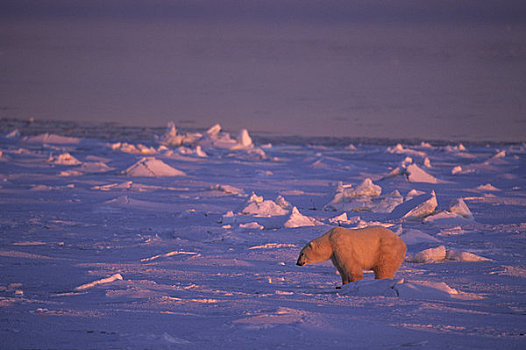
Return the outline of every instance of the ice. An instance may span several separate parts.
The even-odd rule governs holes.
[[[455,199],[451,204],[449,210],[452,213],[460,216],[468,220],[474,220],[472,212],[470,210],[463,199],[459,198],[460,199]]]
[[[117,151],[117,150],[123,152],[133,154],[152,155],[157,153],[157,150],[155,148],[146,146],[142,144],[139,144],[135,145],[124,142],[118,142],[110,145],[111,149]]]
[[[81,162],[70,154],[68,153],[63,153],[57,156],[53,156],[51,155],[48,160],[48,162],[59,165],[77,165],[81,164]]]
[[[168,123],[166,131],[163,135],[157,138],[158,142],[162,145],[169,146],[178,146],[186,144],[192,144],[203,136],[199,133],[189,133],[179,134],[176,127],[175,123],[173,121]]]
[[[184,172],[176,169],[159,160],[154,157],[144,157],[136,163],[129,167],[124,172],[127,176],[138,177],[166,177],[181,176],[185,176]]]
[[[242,223],[238,226],[241,228],[244,229],[250,229],[263,230],[264,228],[264,226],[256,222],[250,222],[246,223]]]
[[[411,229],[407,230],[404,230],[404,231],[400,236],[404,242],[408,245],[413,245],[423,243],[433,243],[440,242],[440,240],[434,237],[419,230],[415,229]]]
[[[460,166],[455,166],[451,171],[452,176],[453,175],[460,174],[463,172],[463,168]]]
[[[425,345],[431,349],[447,347],[524,348],[523,325],[518,321],[524,312],[526,220],[526,179],[522,176],[526,157],[523,146],[465,143],[466,150],[447,151],[443,146],[402,146],[403,153],[387,153],[386,147],[397,143],[365,143],[347,140],[293,138],[289,139],[254,133],[229,135],[218,126],[191,141],[170,140],[190,133],[174,127],[151,130],[146,137],[128,133],[129,129],[105,125],[94,128],[96,138],[82,138],[78,144],[32,142],[23,136],[11,139],[0,137],[0,150],[5,161],[0,162],[0,261],[3,273],[0,282],[0,305],[4,321],[0,335],[5,348],[84,348],[88,343],[97,348],[133,348],[228,347],[233,349],[306,347],[349,348],[349,338],[356,348],[394,348]],[[364,279],[339,288],[337,272],[330,261],[300,269],[295,264],[302,246],[337,225],[352,228],[380,225],[392,229],[405,241],[409,251],[394,280],[374,280],[373,272],[365,270]],[[410,182],[403,176],[383,176],[395,168],[405,177],[414,163],[441,182]],[[267,143],[265,159],[253,152],[261,147],[258,140]],[[86,128],[66,126],[75,135],[86,135]],[[187,176],[161,176],[165,170],[183,172]],[[39,131],[59,135],[54,123],[50,129]],[[450,171],[457,165],[463,170],[455,176]],[[505,149],[506,156],[492,158]],[[242,125],[233,125],[234,130],[243,130]],[[98,138],[99,132],[112,138]],[[144,158],[142,152],[156,152]]]
[[[448,250],[446,254],[446,259],[448,260],[464,262],[484,262],[491,261],[490,259],[483,257],[477,255],[469,252],[464,251],[452,250]]]
[[[416,263],[431,263],[442,262],[446,260],[456,261],[461,262],[487,262],[491,260],[466,251],[462,251],[451,249],[446,250],[446,246],[442,245],[434,248],[429,248],[418,252],[414,254],[408,254],[405,261]]]
[[[332,224],[335,224],[339,226],[344,225],[349,225],[356,224],[360,222],[360,217],[356,216],[349,218],[346,212],[343,213],[332,218],[329,218],[329,222]]]
[[[391,214],[391,218],[400,218],[410,220],[420,220],[434,213],[437,206],[438,205],[435,192],[433,191],[429,194],[419,195],[406,201],[395,207]]]
[[[243,147],[249,147],[253,145],[252,139],[246,129],[242,129],[239,133],[237,138],[237,142]]]
[[[372,207],[371,200],[379,196],[382,191],[381,187],[373,183],[370,178],[366,178],[362,183],[355,188],[350,185],[339,182],[334,197],[325,207],[326,209],[335,210],[358,210],[361,208],[368,208]]]
[[[421,157],[423,158],[426,157],[426,153],[421,151],[417,151],[403,146],[400,144],[395,145],[397,146],[392,147],[388,147],[387,150],[389,153],[398,154],[408,154]]]
[[[121,274],[117,273],[109,277],[98,280],[85,284],[79,286],[75,288],[76,291],[80,291],[95,287],[102,284],[106,284],[111,283],[118,280],[123,280],[123,278]]]
[[[77,168],[80,172],[85,173],[101,173],[108,172],[114,170],[114,168],[110,167],[103,162],[83,162],[79,168]]]
[[[344,285],[338,294],[365,297],[381,296],[388,297],[396,297],[405,299],[428,300],[440,300],[463,297],[462,293],[457,290],[450,287],[444,282],[422,281],[405,281],[402,279],[397,280],[389,279],[383,279],[381,280],[361,280]],[[462,299],[472,299],[468,297]]]
[[[439,180],[426,172],[414,164],[410,164],[406,169],[408,181],[410,182],[435,184],[439,182]]]
[[[480,191],[489,192],[501,191],[497,188],[491,184],[488,183],[488,184],[478,186],[476,189]]]
[[[68,137],[52,134],[47,133],[36,136],[28,136],[23,138],[24,142],[32,143],[53,144],[79,144],[81,140],[80,138],[72,137]]]
[[[468,224],[472,224],[472,219],[467,219],[460,215],[446,211],[440,211],[440,212],[428,216],[423,219],[423,222],[426,223],[444,227],[461,225]]]
[[[287,248],[294,248],[297,246],[293,244],[275,243],[267,243],[267,244],[250,247],[249,249],[268,249]]]
[[[117,190],[122,191],[147,192],[165,189],[169,190],[174,188],[167,187],[155,186],[136,183],[132,181],[124,181],[126,182],[108,184],[106,185],[94,186],[91,188],[95,190],[106,191],[113,191]]]
[[[296,207],[293,207],[291,211],[290,215],[286,222],[284,223],[283,227],[288,228],[292,228],[312,226],[321,225],[323,224],[313,218],[302,215]]]
[[[6,138],[11,139],[15,139],[21,137],[20,131],[17,129],[15,129],[5,135]]]
[[[372,211],[376,213],[390,213],[399,205],[404,202],[403,196],[396,190],[391,193],[385,195],[379,198],[379,199],[371,208]]]
[[[243,190],[234,186],[229,185],[225,185],[217,184],[209,188],[211,189],[209,190],[222,192],[228,194],[232,194],[236,195],[241,196],[245,195]]]
[[[410,262],[419,263],[431,263],[438,262],[442,261],[446,259],[446,249],[444,245],[433,248],[429,248],[418,252],[413,255],[407,253],[406,261]]]
[[[195,255],[199,254],[195,252],[177,251],[174,251],[170,252],[163,254],[156,255],[148,258],[144,258],[140,260],[142,263],[149,262],[156,260],[160,258],[166,258],[171,257],[177,255]]]
[[[240,212],[245,215],[250,215],[258,217],[267,217],[280,216],[284,215],[288,213],[287,209],[282,207],[283,203],[278,198],[278,202],[270,200],[263,200],[263,197],[252,194],[247,202],[245,207]]]
[[[204,158],[208,156],[202,149],[200,145],[196,145],[194,149],[182,146],[177,148],[177,151],[182,155],[195,155],[199,157]],[[174,152],[170,151],[166,151],[168,152],[164,152],[165,156],[169,156]]]

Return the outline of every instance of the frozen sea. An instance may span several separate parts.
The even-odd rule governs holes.
[[[526,216],[526,145],[431,142],[409,143],[370,142],[347,144],[312,142],[260,141],[248,131],[228,133],[215,124],[207,130],[160,129],[156,130],[97,124],[22,122],[3,119],[2,126],[17,127],[0,133],[0,347],[6,349],[283,349],[303,347],[341,349],[390,349],[394,348],[455,349],[523,349],[526,345]],[[341,287],[341,279],[330,261],[300,267],[295,265],[300,249],[308,242],[338,225],[350,229],[382,224],[400,236],[408,246],[406,258],[394,279],[378,280],[367,270],[364,279]]]

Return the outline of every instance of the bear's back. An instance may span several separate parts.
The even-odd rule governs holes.
[[[383,239],[388,238],[398,238],[398,236],[388,229],[384,227],[380,226],[374,226],[358,229],[348,229],[340,227],[333,228],[327,233],[330,241],[335,242],[343,240],[351,240],[355,242],[368,242],[370,245],[374,242],[378,242]]]

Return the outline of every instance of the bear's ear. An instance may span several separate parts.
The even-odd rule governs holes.
[[[315,244],[315,243],[311,241],[311,242],[308,243],[308,247],[312,249],[314,248]]]

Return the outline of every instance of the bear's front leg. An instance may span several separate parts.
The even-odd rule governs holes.
[[[363,272],[359,265],[352,258],[348,257],[344,258],[333,255],[331,258],[332,262],[339,272],[342,279],[342,284],[344,285],[358,280],[363,279]]]

